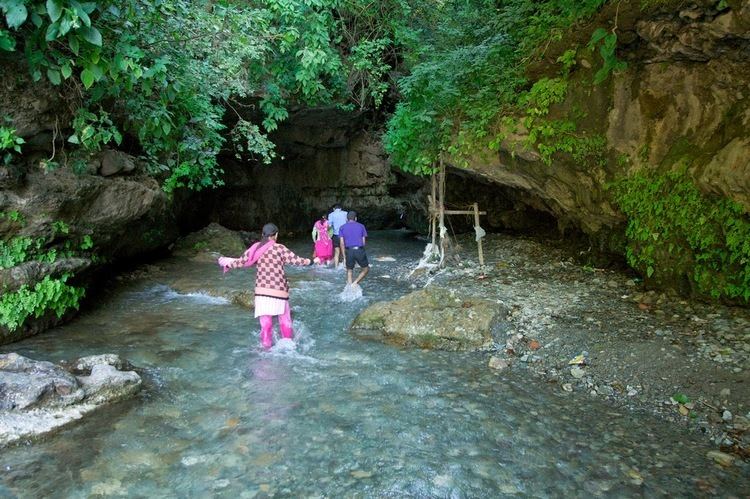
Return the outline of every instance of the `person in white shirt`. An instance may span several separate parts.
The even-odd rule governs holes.
[[[339,267],[339,261],[343,265],[344,256],[340,249],[339,229],[347,222],[347,211],[343,211],[340,204],[334,204],[333,211],[328,216],[328,221],[331,225],[333,229],[333,236],[332,236],[334,252],[334,256],[333,260],[335,269]],[[339,256],[341,256],[341,260],[339,260]]]

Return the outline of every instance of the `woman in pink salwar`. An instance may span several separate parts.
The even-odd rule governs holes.
[[[274,224],[269,223],[263,227],[261,241],[252,246],[239,258],[220,257],[217,261],[225,272],[231,269],[257,265],[254,306],[255,310],[255,317],[259,319],[261,328],[260,337],[263,348],[270,349],[273,344],[273,317],[277,315],[282,338],[293,339],[292,321],[289,302],[289,286],[284,269],[285,264],[304,266],[311,265],[313,261],[298,256],[282,244],[277,243],[278,229]],[[319,261],[316,257],[315,264]]]
[[[332,260],[334,251],[333,244],[331,237],[333,230],[327,219],[327,215],[325,213],[319,220],[315,222],[312,232],[312,238],[314,242],[314,256],[320,259],[321,263],[327,264]]]

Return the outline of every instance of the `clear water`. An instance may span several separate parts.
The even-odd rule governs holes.
[[[373,269],[364,284],[365,299],[350,303],[336,301],[346,279],[341,271],[308,268],[289,270],[298,348],[265,352],[258,350],[258,326],[250,311],[200,292],[175,292],[175,288],[237,289],[253,285],[253,271],[236,271],[223,276],[213,264],[172,260],[160,263],[165,274],[112,289],[98,307],[69,324],[32,339],[2,348],[35,358],[55,361],[114,351],[145,370],[145,389],[137,398],[104,409],[42,441],[2,450],[0,495],[12,497],[66,497],[113,496],[148,497],[469,497],[602,495],[607,496],[691,496],[709,493],[744,496],[750,491],[750,478],[746,464],[723,470],[706,458],[707,442],[679,428],[642,415],[633,415],[582,394],[563,395],[558,388],[515,372],[496,374],[487,368],[487,354],[463,354],[406,350],[355,340],[345,332],[353,317],[370,301],[395,298],[409,291],[409,283],[395,278],[418,260],[423,246],[403,232],[375,233],[368,248]],[[306,241],[290,246],[303,254],[310,250]],[[393,256],[397,261],[373,261],[378,257]]]

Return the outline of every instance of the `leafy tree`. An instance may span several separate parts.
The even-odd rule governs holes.
[[[163,176],[165,191],[184,186],[195,190],[222,184],[216,158],[228,135],[243,143],[243,150],[268,162],[274,153],[265,135],[287,116],[286,105],[293,100],[309,103],[328,101],[344,87],[340,59],[333,42],[335,0],[266,0],[259,2],[242,3],[225,0],[101,0],[87,3],[76,0],[0,0],[5,27],[0,24],[0,51],[23,53],[34,81],[45,78],[54,85],[65,86],[69,95],[78,96],[76,113],[69,141],[87,151],[95,151],[108,144],[119,145],[129,136],[155,176]],[[262,123],[254,125],[240,118],[236,132],[224,135],[223,113],[250,99],[258,100],[263,114]]]
[[[477,145],[486,146],[494,140],[493,130],[501,124],[503,117],[525,108],[529,100],[525,91],[529,84],[524,74],[525,66],[548,42],[559,38],[577,20],[587,18],[598,10],[607,0],[544,0],[540,1],[518,0],[494,1],[476,0],[467,2],[449,1],[436,4],[434,16],[438,21],[433,29],[420,31],[421,46],[408,60],[413,61],[409,74],[398,80],[402,98],[387,126],[385,145],[395,163],[405,170],[416,173],[431,173],[440,153],[447,152],[455,156],[470,153]],[[561,62],[566,69],[570,67],[570,60]]]

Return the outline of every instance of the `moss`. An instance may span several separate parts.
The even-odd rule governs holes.
[[[692,164],[700,153],[702,149],[692,142],[685,136],[681,137],[673,143],[668,152],[661,161],[661,166],[668,167],[677,164],[678,162],[688,166]]]

